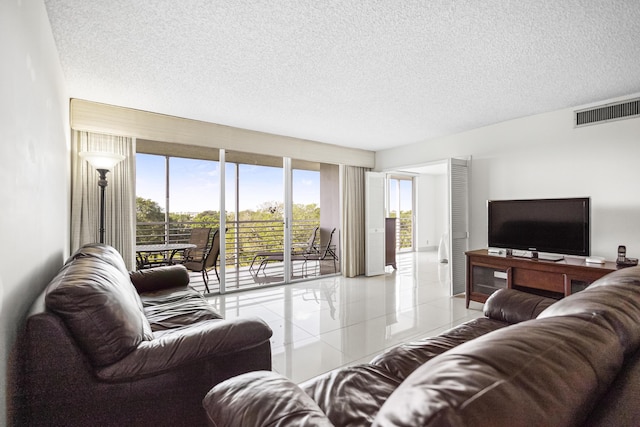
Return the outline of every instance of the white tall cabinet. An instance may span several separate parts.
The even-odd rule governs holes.
[[[366,229],[365,240],[366,253],[365,258],[365,272],[366,276],[371,276],[384,274],[385,270],[385,182],[386,174],[377,172],[366,172],[365,177],[365,225]]]

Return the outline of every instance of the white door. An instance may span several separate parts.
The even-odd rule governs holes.
[[[365,225],[366,229],[365,238],[365,246],[366,250],[365,259],[365,272],[366,276],[370,276],[384,274],[385,268],[385,174],[376,172],[365,172]]]
[[[468,172],[470,160],[456,159],[449,159],[449,193],[450,201],[449,244],[449,260],[451,275],[451,295],[465,293],[466,269],[466,258],[465,253],[468,249],[468,240],[469,236],[468,229]]]

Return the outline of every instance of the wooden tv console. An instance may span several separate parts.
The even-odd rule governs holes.
[[[466,294],[466,307],[472,301],[484,303],[490,294],[501,288],[511,288],[556,298],[562,298],[583,289],[596,280],[610,272],[619,269],[614,261],[603,264],[587,264],[582,258],[566,257],[560,261],[549,261],[500,255],[489,254],[487,249],[466,251],[467,261]]]

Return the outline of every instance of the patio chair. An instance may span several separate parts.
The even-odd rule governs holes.
[[[337,262],[338,258],[336,254],[332,245],[333,236],[336,230],[334,227],[330,234],[326,244],[321,250],[314,253],[305,254],[296,258],[304,261],[303,269],[306,273],[306,268],[308,261],[318,261],[319,266],[321,261],[331,260],[333,263],[334,273],[337,273]]]
[[[278,252],[266,251],[264,252],[259,252],[255,254],[253,259],[249,268],[251,272],[255,262],[260,258],[260,263],[255,272],[256,277],[262,267],[264,273],[264,270],[269,262],[275,261],[284,262],[284,252]],[[319,252],[319,249],[316,243],[317,235],[320,228],[316,225],[307,241],[303,246],[303,250],[296,250],[294,247],[291,254],[292,259],[304,260],[304,258],[299,258],[309,254],[315,254]]]
[[[213,268],[215,272],[218,282],[221,280],[217,271],[217,263],[220,252],[220,236],[219,229],[215,229],[213,236],[211,246],[205,250],[205,255],[199,260],[188,260],[184,262],[184,265],[188,270],[196,272],[201,272],[203,280],[207,293],[211,293],[208,284],[209,278],[208,271]]]
[[[199,262],[203,261],[206,254],[206,251],[210,240],[211,228],[199,227],[201,228],[192,228],[189,239],[189,243],[197,246],[194,248],[185,249],[182,255],[182,259],[174,260],[174,263]]]

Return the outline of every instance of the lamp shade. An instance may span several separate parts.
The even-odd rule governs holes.
[[[84,151],[79,153],[80,157],[86,160],[96,169],[101,169],[112,170],[115,165],[126,158],[124,155],[108,152],[88,151]]]

